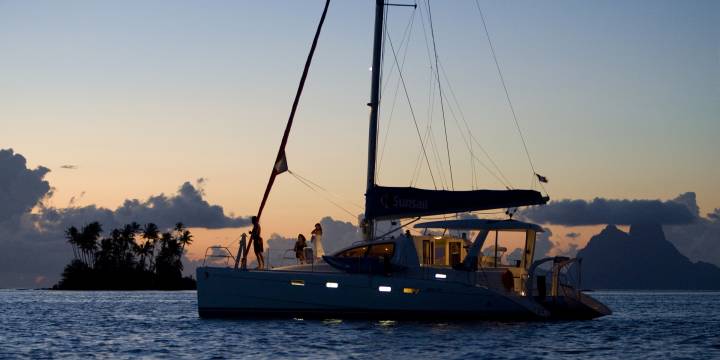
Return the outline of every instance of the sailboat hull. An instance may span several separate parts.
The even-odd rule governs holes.
[[[203,267],[197,270],[198,288],[198,308],[200,317],[276,317],[321,318],[406,319],[417,320],[442,319],[479,319],[532,320],[546,318],[551,314],[541,306],[527,298],[472,285],[458,281],[440,281],[431,279],[372,276],[361,274],[285,271],[242,271],[226,268]]]

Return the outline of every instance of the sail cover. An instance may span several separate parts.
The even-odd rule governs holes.
[[[385,219],[424,216],[516,207],[545,204],[549,199],[536,190],[477,190],[461,191],[431,190],[408,187],[391,187],[375,186],[366,195],[366,219]]]

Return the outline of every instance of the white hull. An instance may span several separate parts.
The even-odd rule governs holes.
[[[198,305],[200,316],[207,317],[245,316],[338,317],[385,318],[389,319],[404,318],[419,320],[449,318],[460,319],[540,319],[549,317],[549,312],[531,299],[503,290],[496,290],[476,285],[476,278],[471,279],[466,272],[443,271],[447,277],[443,279],[434,278],[435,269],[425,269],[420,273],[407,276],[383,276],[337,272],[299,271],[295,270],[247,271],[224,268],[202,267],[197,270],[198,290]]]

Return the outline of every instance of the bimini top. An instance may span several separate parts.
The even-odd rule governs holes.
[[[439,229],[462,230],[487,230],[492,231],[496,230],[513,231],[520,231],[533,230],[537,232],[544,232],[543,228],[536,224],[528,223],[510,219],[508,220],[471,219],[465,219],[461,220],[448,220],[427,222],[414,225],[414,228],[432,228]]]

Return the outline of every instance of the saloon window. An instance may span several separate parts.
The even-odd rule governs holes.
[[[371,245],[367,255],[369,257],[380,257],[391,258],[394,253],[394,243],[384,243],[382,244],[375,244]]]
[[[357,247],[346,250],[342,252],[337,255],[339,257],[353,258],[357,258],[364,257],[368,249],[368,246],[359,246],[361,247]]]

